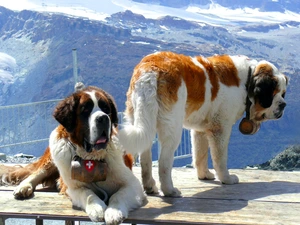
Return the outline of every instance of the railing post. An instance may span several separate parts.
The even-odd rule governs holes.
[[[5,225],[5,218],[4,217],[0,217],[0,225]]]
[[[74,49],[72,49],[73,57],[73,70],[74,82],[74,86],[78,81],[78,71],[77,66],[78,68],[77,63],[77,51],[74,47]]]
[[[36,219],[36,225],[43,225],[43,219]]]

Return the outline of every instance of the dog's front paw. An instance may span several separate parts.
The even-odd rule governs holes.
[[[146,193],[146,194],[153,195],[158,194],[159,192],[157,187],[156,184],[155,180],[152,178],[148,180],[143,179],[143,186]]]
[[[103,222],[104,220],[104,213],[105,207],[104,209],[101,205],[97,204],[91,204],[86,207],[86,212],[90,219],[94,222]]]
[[[157,187],[156,186],[157,185],[152,186],[146,186],[148,187],[144,186],[144,191],[145,189],[146,194],[153,195],[160,193],[159,192]]]
[[[18,186],[17,186],[13,193],[14,197],[18,199],[26,198],[30,197],[33,193],[34,189],[31,183],[26,183],[22,184],[22,183]]]
[[[126,217],[127,219],[128,213],[124,212],[121,211],[121,210],[114,208],[108,208],[105,212],[105,221],[107,225],[116,225],[122,223],[122,222]]]
[[[169,197],[181,197],[181,191],[178,189],[174,187],[174,188],[169,189],[167,190],[162,188],[162,193],[163,191],[164,196]]]
[[[239,183],[239,178],[235,175],[230,175],[226,176],[219,180],[224,184],[230,184],[228,185],[232,184],[236,184]]]

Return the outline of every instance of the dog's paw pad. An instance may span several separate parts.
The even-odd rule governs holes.
[[[30,183],[26,183],[28,184],[25,184],[17,186],[13,193],[14,197],[17,198],[25,198],[30,197],[33,193],[34,189]]]
[[[105,221],[107,225],[116,225],[122,223],[122,222],[128,215],[123,212],[122,211],[115,208],[108,208],[105,212]]]
[[[158,188],[154,185],[155,186],[148,187],[144,187],[144,189],[146,193],[146,194],[153,195],[158,194],[159,193]]]
[[[86,212],[90,219],[94,222],[103,222],[104,220],[104,212],[103,208],[100,205],[94,204],[92,205],[87,206],[86,211]]]
[[[167,191],[163,191],[164,196],[169,197],[181,197],[181,191],[179,189],[175,188],[171,189],[173,190]]]
[[[223,179],[220,181],[224,184],[230,184],[228,185],[232,184],[236,184],[239,183],[239,178],[235,175],[231,175],[227,176]]]

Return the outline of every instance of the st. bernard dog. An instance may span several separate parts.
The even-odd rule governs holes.
[[[18,198],[25,198],[30,196],[33,192],[37,184],[45,182],[51,183],[60,173],[60,179],[59,183],[61,191],[66,193],[72,201],[73,205],[79,207],[85,211],[92,221],[101,221],[105,220],[106,224],[120,224],[128,215],[129,211],[142,206],[145,202],[146,198],[142,187],[139,181],[134,175],[130,169],[132,165],[132,159],[125,155],[116,135],[118,122],[117,108],[112,97],[101,89],[90,86],[74,93],[60,102],[57,106],[54,112],[54,117],[59,123],[58,127],[52,131],[49,141],[49,146],[42,157],[36,162],[28,165],[27,167],[19,169],[3,177],[3,180],[7,183],[12,183],[23,180],[15,190],[14,195]],[[125,162],[130,162],[126,167]],[[96,167],[100,169],[95,170]]]
[[[191,135],[193,162],[199,179],[215,179],[214,174],[208,170],[208,149],[210,148],[214,169],[220,181],[225,184],[236,184],[239,180],[237,176],[229,173],[227,166],[227,160],[228,144],[233,124],[242,117],[244,112],[247,111],[247,120],[241,127],[247,134],[257,131],[261,122],[268,120],[280,118],[286,105],[284,98],[288,81],[287,77],[278,71],[274,65],[266,61],[257,61],[241,55],[232,56],[228,55],[217,55],[206,58],[201,56],[191,57],[171,52],[158,52],[144,57],[134,69],[127,95],[125,118],[127,122],[119,132],[119,138],[125,149],[134,154],[141,153],[140,160],[142,171],[142,179],[144,188],[147,193],[157,193],[158,189],[152,176],[151,149],[152,143],[157,132],[161,148],[159,159],[159,177],[162,191],[165,196],[177,196],[181,194],[179,190],[173,186],[171,171],[174,159],[174,153],[180,143],[183,127],[191,130]]]

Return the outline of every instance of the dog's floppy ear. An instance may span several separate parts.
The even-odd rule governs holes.
[[[275,77],[268,71],[263,70],[259,70],[257,73],[252,75],[250,81],[249,88],[248,92],[249,96],[254,98],[257,103],[257,100],[259,104],[264,108],[269,108],[272,104],[273,99],[273,95],[278,83]]]
[[[290,78],[285,75],[284,76],[284,77],[286,81],[286,86],[289,84]]]
[[[76,110],[78,106],[80,97],[75,93],[73,94],[60,102],[59,102],[54,111],[53,115],[56,120],[64,127],[65,127],[68,132],[72,133],[74,130],[76,126]]]

